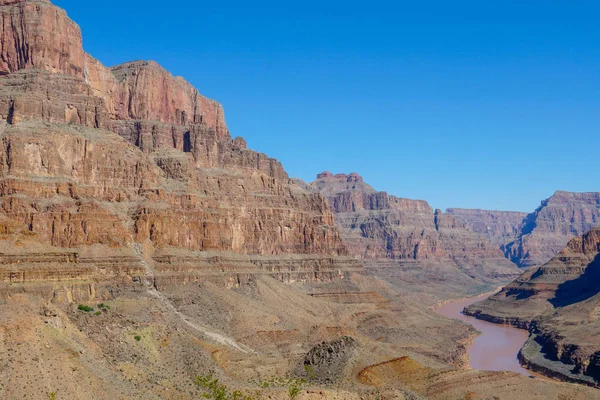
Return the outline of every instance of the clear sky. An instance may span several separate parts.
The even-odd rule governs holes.
[[[85,50],[109,66],[136,59],[152,59],[194,84],[203,94],[224,104],[231,135],[245,137],[251,148],[279,159],[290,174],[311,182],[320,171],[359,173],[376,188],[401,197],[425,199],[437,208],[462,207],[531,211],[556,190],[600,191],[600,23],[600,2],[593,0],[360,1],[312,0],[297,1],[105,0],[100,2],[53,0],[82,26]]]

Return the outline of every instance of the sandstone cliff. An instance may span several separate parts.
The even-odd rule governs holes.
[[[590,229],[600,224],[600,193],[576,193],[557,191],[554,195],[543,201],[538,209],[528,215],[517,212],[459,209],[448,209],[447,213],[457,218],[471,230],[482,234],[490,241],[501,248],[506,257],[521,267],[539,266],[548,261],[564,247],[572,237],[581,235]]]
[[[548,261],[564,247],[572,237],[581,235],[590,229],[600,224],[600,193],[593,192],[589,193],[576,193],[557,191],[553,196],[543,201],[539,208],[525,218],[520,228],[520,232],[516,239],[505,246],[505,253],[509,258],[522,267],[541,265]]]
[[[361,266],[348,257],[324,197],[292,186],[280,162],[248,149],[243,138],[231,139],[220,103],[206,98],[182,78],[172,76],[155,62],[131,62],[108,69],[83,51],[80,28],[62,10],[45,1],[4,1],[0,4],[3,32],[0,59],[0,193],[0,229],[4,234],[3,281],[18,284],[49,281],[74,282],[83,279],[106,280],[116,276],[126,278],[147,272],[125,260],[147,258],[156,275],[171,275],[181,280],[190,275],[223,274],[219,263],[196,252],[223,252],[231,266],[220,280],[236,282],[244,279],[237,275],[235,254],[270,258],[240,267],[245,277],[252,273],[270,273],[284,280],[333,279]],[[272,269],[273,257],[285,255],[287,268]],[[68,266],[60,261],[70,254]],[[196,259],[196,267],[190,267],[190,258]],[[178,281],[164,276],[163,281]]]
[[[327,172],[318,175],[317,180],[307,185],[328,198],[330,207],[335,214],[335,220],[352,255],[378,267],[408,265],[412,266],[430,264],[452,266],[459,269],[451,279],[441,271],[437,280],[447,281],[449,288],[453,283],[476,286],[501,282],[517,275],[515,265],[505,259],[501,251],[481,235],[469,229],[454,216],[431,208],[426,201],[400,198],[376,191],[370,186],[356,173],[334,175]],[[465,281],[456,283],[459,276],[469,278]],[[430,273],[435,276],[434,269],[429,269]]]

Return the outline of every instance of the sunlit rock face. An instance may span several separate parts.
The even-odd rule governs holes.
[[[501,250],[482,235],[470,229],[453,215],[432,208],[426,201],[401,198],[377,191],[364,182],[363,178],[356,173],[335,175],[328,172],[322,172],[314,182],[308,184],[298,183],[327,197],[331,209],[334,213],[336,222],[352,255],[367,261],[384,261],[388,264],[410,262],[456,266],[461,268],[473,277],[488,279],[504,278],[509,279],[517,274],[515,266],[503,256]]]
[[[107,68],[83,51],[80,28],[62,10],[45,1],[3,1],[0,5],[3,32],[0,60],[0,194],[0,222],[3,252],[16,255],[13,261],[4,264],[3,281],[24,283],[29,281],[124,278],[141,273],[139,266],[133,268],[129,259],[140,256],[131,250],[138,244],[143,245],[166,275],[178,276],[162,282],[184,281],[188,275],[211,273],[210,265],[220,263],[197,253],[210,251],[252,256],[287,257],[280,269],[274,267],[275,260],[231,263],[244,270],[245,277],[257,272],[274,274],[282,280],[326,280],[342,278],[346,269],[360,269],[360,265],[347,255],[326,200],[318,194],[308,192],[291,183],[279,161],[248,149],[243,138],[232,139],[226,124],[223,108],[218,102],[208,99],[182,78],[173,76],[154,62],[137,61]],[[236,281],[237,268],[231,267],[224,282]],[[66,254],[77,255],[59,268]],[[202,268],[192,267],[189,260],[197,259]]]

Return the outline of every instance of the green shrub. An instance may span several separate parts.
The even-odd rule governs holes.
[[[135,337],[134,335],[134,339],[137,341],[140,341],[141,340],[141,336],[137,335]]]
[[[214,378],[211,374],[206,376],[198,376],[194,381],[195,384],[204,391],[203,397],[207,399],[220,400],[255,400],[255,398],[245,394],[238,390],[230,392],[226,385],[220,383],[218,379]]]
[[[86,305],[80,304],[79,303],[78,310],[80,310],[86,312],[91,312],[95,310],[93,308]]]
[[[308,377],[309,382],[310,381],[314,381],[316,379],[317,375],[314,369],[311,365],[305,364],[304,367],[304,369]]]
[[[288,391],[289,396],[291,400],[295,400],[299,394],[301,390],[301,388],[299,384],[293,383],[293,384],[289,386]]]
[[[97,311],[96,313],[95,311],[95,315],[98,316],[102,314],[101,311]]]

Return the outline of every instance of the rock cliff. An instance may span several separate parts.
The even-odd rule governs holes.
[[[448,209],[447,213],[457,218],[471,230],[483,234],[489,240],[501,248],[506,257],[521,267],[539,266],[547,262],[563,248],[567,245],[569,240],[600,224],[600,193],[593,192],[587,193],[577,193],[558,191],[553,195],[542,202],[539,208],[530,214],[515,212],[457,209]]]
[[[470,230],[480,234],[497,246],[502,247],[515,240],[519,234],[522,223],[527,214],[523,212],[497,211],[474,209],[449,208],[445,211],[456,218],[461,222]]]
[[[505,246],[505,252],[507,256],[521,267],[527,267],[541,265],[548,261],[563,248],[572,238],[583,234],[592,228],[600,224],[600,193],[593,192],[587,193],[576,193],[557,191],[554,195],[542,202],[539,208],[525,218],[520,228],[520,232],[516,239]]]
[[[333,175],[327,171],[318,175],[317,179],[306,186],[327,197],[331,209],[335,214],[335,219],[351,254],[369,264],[381,266],[406,265],[414,266],[427,264],[450,265],[460,269],[456,274],[468,277],[471,283],[461,282],[462,285],[476,285],[492,284],[516,276],[516,267],[505,259],[501,251],[480,234],[471,230],[452,215],[431,208],[426,201],[394,197],[385,192],[377,192],[356,173]],[[447,279],[440,275],[439,280]]]
[[[248,149],[243,138],[231,139],[221,104],[206,98],[181,77],[174,77],[156,63],[139,61],[107,68],[83,51],[80,29],[64,12],[47,1],[3,1],[0,5],[2,24],[0,64],[0,224],[3,251],[3,282],[14,285],[41,282],[107,281],[116,276],[129,279],[138,274],[149,275],[139,266],[131,267],[130,259],[145,259],[158,282],[173,282],[198,279],[190,276],[220,275],[217,280],[238,283],[255,273],[269,273],[283,280],[309,280],[334,279],[361,266],[348,255],[324,198],[291,184],[280,162]],[[278,257],[285,258],[275,272],[272,265]],[[239,261],[235,255],[254,256],[253,260]],[[197,252],[222,252],[210,258]],[[222,260],[230,260],[223,278]],[[69,263],[59,261],[69,254]]]

